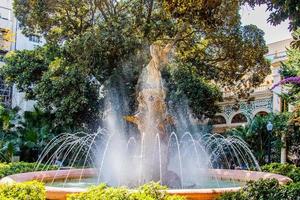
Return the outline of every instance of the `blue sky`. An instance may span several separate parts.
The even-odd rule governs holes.
[[[254,10],[248,6],[244,6],[241,10],[241,14],[242,20],[243,25],[254,24],[265,32],[265,39],[267,43],[270,43],[278,41],[289,38],[291,38],[291,34],[288,29],[288,20],[287,20],[283,22],[279,25],[277,26],[273,26],[266,22],[269,15],[269,12],[266,11],[266,6],[262,5],[263,6],[257,7],[256,6]]]

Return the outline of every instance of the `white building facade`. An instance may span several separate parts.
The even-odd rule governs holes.
[[[43,44],[43,41],[39,37],[35,36],[26,37],[26,36],[22,34],[22,31],[19,26],[18,22],[14,16],[12,4],[14,2],[11,0],[0,0],[0,31],[8,31],[12,33],[12,40],[8,43],[4,44],[4,48],[1,48],[0,54],[1,58],[8,52],[14,50],[21,50],[25,49],[32,50],[37,46]],[[26,101],[24,94],[19,92],[15,87],[8,86],[4,84],[3,79],[0,79],[0,102],[7,106],[12,107],[16,107],[16,106],[20,107],[22,111],[32,110],[35,101]],[[0,66],[4,64],[2,59],[0,61]]]
[[[268,45],[269,51],[265,58],[270,59],[271,65],[271,74],[267,76],[262,84],[257,88],[253,92],[250,97],[251,101],[241,101],[237,103],[233,100],[233,94],[229,91],[223,91],[223,102],[219,102],[219,106],[221,107],[221,112],[216,114],[215,118],[213,120],[214,127],[214,131],[221,133],[225,131],[229,128],[232,128],[246,124],[257,115],[265,115],[272,112],[283,112],[286,106],[285,104],[279,96],[282,90],[281,85],[271,90],[272,86],[277,83],[281,80],[280,69],[283,61],[287,59],[287,48],[289,48],[292,39],[288,39],[273,43]]]

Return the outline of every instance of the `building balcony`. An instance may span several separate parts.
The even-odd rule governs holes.
[[[280,51],[282,52],[278,52],[271,54],[267,55],[266,57],[272,64],[280,62],[286,60],[287,56],[287,52],[285,51]]]
[[[272,84],[267,84],[265,85],[266,84],[262,85],[254,89],[254,92],[250,95],[252,96],[266,94],[271,94],[271,90],[270,89],[272,86]],[[225,91],[224,89],[222,90],[221,90],[223,94],[223,98],[229,98],[234,96],[235,95],[234,92],[230,91]]]

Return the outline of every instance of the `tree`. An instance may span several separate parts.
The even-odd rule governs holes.
[[[295,49],[300,49],[300,28],[299,28],[292,33],[293,40],[291,44],[291,46]]]
[[[248,88],[258,86],[270,71],[269,64],[263,56],[268,52],[263,36],[263,32],[253,25],[242,27],[240,21],[239,10],[240,2],[236,0],[192,1],[165,0],[161,1],[149,0],[145,1],[133,0],[120,1],[84,0],[27,1],[15,0],[14,5],[16,16],[27,35],[40,34],[46,38],[48,44],[43,48],[34,50],[33,56],[43,53],[44,60],[28,59],[33,62],[27,63],[23,58],[29,53],[24,51],[17,52],[8,56],[6,65],[1,72],[11,83],[17,83],[17,87],[26,92],[33,93],[29,97],[36,99],[41,107],[56,114],[58,123],[73,123],[77,125],[92,124],[99,115],[98,110],[103,110],[103,99],[106,95],[105,91],[117,83],[127,92],[130,100],[134,97],[134,86],[142,67],[149,59],[148,47],[153,44],[163,47],[170,47],[169,52],[174,58],[170,60],[170,65],[185,66],[190,69],[183,71],[192,77],[185,80],[186,84],[190,81],[209,96],[218,96],[214,89],[209,89],[212,81],[224,87],[231,87],[239,93],[239,97],[245,97]],[[192,109],[198,115],[207,115],[210,105],[214,106],[217,99],[207,103],[203,108],[197,108],[199,104],[194,103],[195,99],[193,95],[176,80],[176,74],[169,71],[170,80],[166,80],[174,83],[176,88],[186,96]],[[38,66],[37,76],[31,81],[32,69],[31,65]],[[104,88],[104,92],[99,95],[99,88]],[[127,109],[131,112],[135,109]]]
[[[228,131],[228,134],[232,134],[240,137],[248,143],[255,156],[258,160],[260,164],[265,164],[267,159],[268,153],[268,141],[271,141],[271,158],[272,162],[278,162],[280,159],[280,148],[284,145],[281,141],[282,134],[288,138],[289,143],[294,137],[290,129],[291,128],[288,122],[289,117],[290,113],[281,113],[273,114],[273,113],[266,116],[256,116],[249,124],[244,127],[239,127]],[[270,120],[273,124],[273,130],[271,136],[266,127]],[[291,151],[293,149],[288,149]]]
[[[282,76],[284,77],[283,80],[273,86],[276,87],[281,84],[286,88],[281,96],[286,100],[288,104],[295,106],[290,116],[288,123],[291,127],[292,135],[287,142],[291,150],[295,160],[300,160],[300,153],[298,148],[300,141],[300,120],[299,116],[300,112],[300,102],[299,100],[300,94],[300,50],[298,44],[299,40],[294,40],[291,50],[290,48],[287,52],[288,60],[282,63],[283,67],[281,73]],[[299,36],[299,31],[293,32],[294,39]]]
[[[268,22],[275,26],[288,19],[290,22],[289,29],[292,30],[296,30],[300,25],[300,11],[299,13],[300,8],[300,4],[298,0],[243,0],[244,5],[245,4],[249,4],[252,8],[256,5],[260,5],[265,4],[267,5],[267,11],[270,11],[271,13],[268,19]]]
[[[6,29],[0,29],[0,50],[3,50],[7,48],[8,45],[9,47],[10,43],[10,42],[14,41],[12,39],[13,35],[11,31],[12,30]]]
[[[283,75],[283,80],[278,83],[277,83],[273,86],[276,87],[281,84],[288,89],[282,94],[282,96],[289,104],[291,104],[296,107],[295,111],[296,113],[299,108],[300,103],[299,99],[300,95],[300,49],[296,48],[289,48],[287,52],[288,60],[282,63],[283,66],[281,72],[282,77]],[[296,118],[292,119],[291,119],[298,127],[297,121],[297,114],[295,113],[295,115],[294,115]]]

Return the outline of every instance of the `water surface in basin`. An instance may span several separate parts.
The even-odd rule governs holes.
[[[201,183],[195,184],[193,184],[186,182],[183,184],[185,189],[201,189],[208,188],[206,189],[213,188],[221,188],[238,187],[242,186],[246,183],[244,182],[230,180],[212,179],[207,179]],[[93,178],[84,178],[86,179],[81,179],[80,181],[77,179],[68,180],[66,181],[62,180],[46,183],[47,186],[55,187],[72,188],[88,188],[88,187],[97,185],[97,179]],[[182,188],[177,188],[180,189]]]

